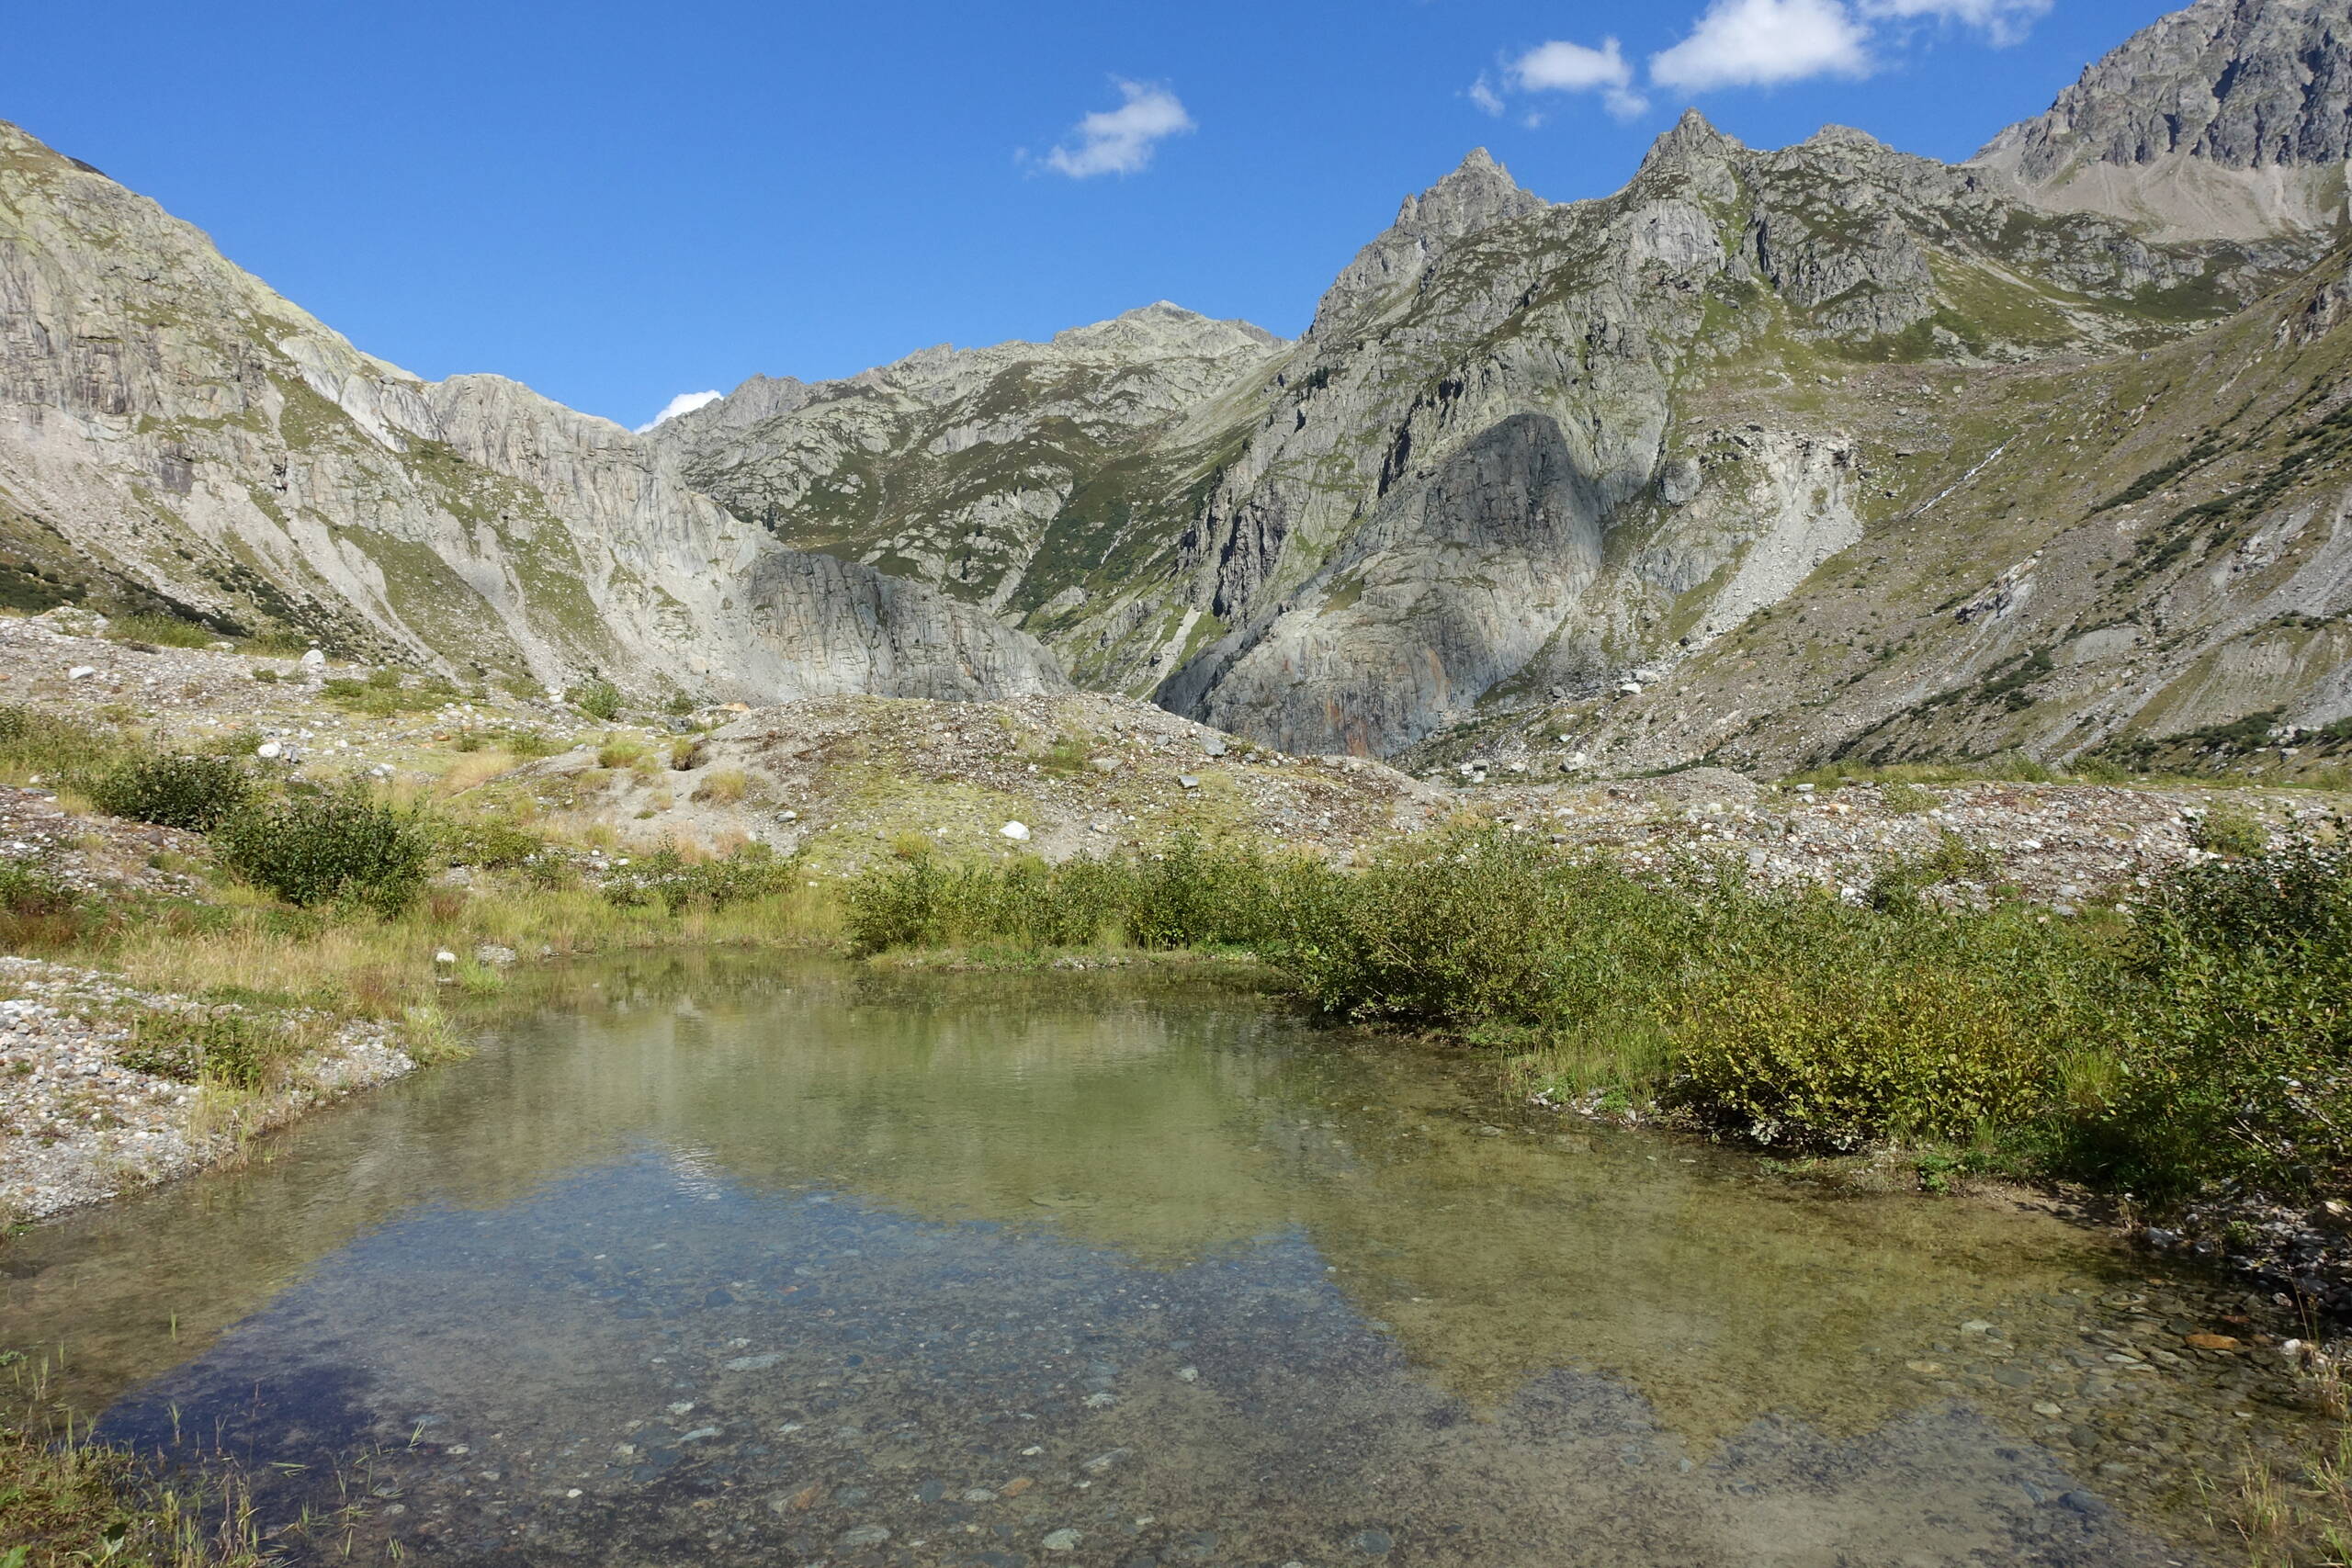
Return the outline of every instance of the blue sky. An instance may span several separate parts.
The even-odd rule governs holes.
[[[1334,0],[946,4],[912,0],[819,5],[679,0],[668,6],[430,0],[388,5],[122,0],[14,6],[0,71],[0,114],[206,228],[228,254],[369,350],[427,376],[494,369],[582,410],[641,424],[676,393],[730,386],[752,372],[839,377],[930,344],[1037,337],[1159,299],[1295,334],[1328,280],[1414,191],[1484,143],[1532,190],[1556,200],[1612,191],[1686,104],[1754,145],[1783,145],[1830,121],[1858,126],[1905,150],[1956,160],[2025,115],[2163,7],[2099,0]]]

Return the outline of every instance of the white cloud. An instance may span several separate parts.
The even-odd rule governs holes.
[[[1502,86],[1512,93],[1598,92],[1611,115],[1623,119],[1645,111],[1648,102],[1634,88],[1634,71],[1624,59],[1618,39],[1609,37],[1599,49],[1563,40],[1547,41],[1501,63]],[[1486,113],[1499,117],[1507,111],[1506,102],[1487,75],[1483,73],[1467,92],[1470,99]],[[1543,114],[1532,111],[1521,118],[1530,130],[1542,123]]]
[[[1546,41],[1505,64],[1506,80],[1522,92],[1598,92],[1610,113],[1622,118],[1640,114],[1648,105],[1634,88],[1634,72],[1624,60],[1618,39],[1608,36],[1599,49],[1562,40]]]
[[[706,390],[698,392],[682,393],[673,397],[651,421],[635,428],[638,434],[647,433],[664,421],[722,400],[724,394],[717,390]]]
[[[1838,0],[1714,0],[1685,39],[1649,58],[1649,75],[1657,85],[1693,93],[1724,86],[1768,85],[1823,75],[1862,76],[1874,66],[1867,49],[1868,31]],[[1894,4],[1984,4],[1990,0],[1889,0]]]
[[[1167,137],[1193,130],[1196,127],[1177,97],[1164,87],[1114,78],[1125,101],[1118,109],[1087,114],[1074,129],[1074,140],[1054,147],[1046,154],[1046,165],[1071,178],[1085,178],[1105,174],[1131,175],[1148,166],[1157,144]]]
[[[1982,29],[1993,44],[2003,47],[2023,40],[2033,21],[2050,10],[2051,0],[1860,0],[1863,14],[1876,17],[1906,18],[1932,17]]]

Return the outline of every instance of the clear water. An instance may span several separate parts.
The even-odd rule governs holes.
[[[308,1122],[231,1171],[31,1232],[0,1249],[0,1344],[65,1351],[67,1387],[114,1438],[179,1459],[225,1450],[263,1476],[268,1510],[357,1505],[298,1555],[514,1563],[1655,1564],[2154,1563],[2205,1561],[2188,1477],[2298,1434],[2267,1361],[2188,1353],[2178,1337],[2236,1308],[2219,1287],[2147,1278],[2148,1264],[2053,1221],[1931,1199],[1826,1199],[1704,1146],[1510,1114],[1483,1068],[1424,1048],[1300,1027],[1250,997],[1202,984],[1096,976],[881,976],[845,965],[660,961],[576,975],[564,996],[497,1024],[479,1055]]]

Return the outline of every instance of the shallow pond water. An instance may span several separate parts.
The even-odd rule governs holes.
[[[2148,1263],[2052,1219],[1929,1198],[1826,1198],[1703,1145],[1510,1113],[1485,1070],[1419,1046],[1303,1028],[1245,993],[1166,977],[889,975],[825,964],[655,960],[576,973],[560,998],[497,1021],[479,1055],[299,1126],[248,1166],[34,1230],[0,1250],[0,1344],[64,1357],[63,1387],[116,1438],[176,1460],[225,1450],[263,1478],[266,1510],[359,1505],[297,1552],[459,1562],[1487,1564],[2151,1563],[2206,1562],[2190,1478],[2300,1436],[2271,1351],[2194,1352],[2182,1336],[2228,1325],[2240,1297],[2199,1280],[2150,1279]]]

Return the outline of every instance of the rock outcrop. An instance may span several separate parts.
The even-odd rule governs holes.
[[[768,700],[850,691],[930,696],[1007,695],[1062,687],[1054,660],[1024,635],[913,583],[788,550],[688,487],[661,448],[607,422],[575,413],[496,376],[466,376],[431,384],[367,355],[221,258],[203,235],[102,175],[0,124],[0,544],[9,555],[0,584],[21,603],[76,591],[195,617],[223,630],[290,629],[353,652],[560,686],[595,671],[642,694]]]
[[[2346,219],[2346,163],[2352,158],[2352,17],[2325,0],[2199,0],[2159,19],[2086,70],[2044,115],[2007,129],[1979,153],[1976,165],[2012,177],[2027,198],[2059,209],[2103,212],[2139,222],[2162,237],[2249,238],[2303,230],[2341,228]]]

